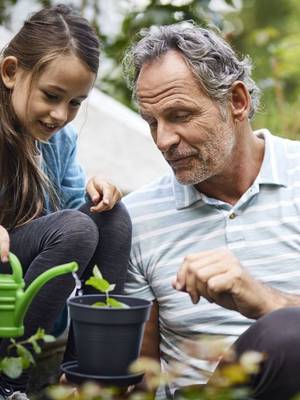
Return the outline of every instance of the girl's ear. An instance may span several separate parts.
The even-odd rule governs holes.
[[[251,101],[251,99],[248,90],[245,85],[242,81],[237,81],[232,85],[231,96],[231,108],[232,114],[234,119],[241,121],[248,117]]]
[[[13,89],[16,81],[16,77],[18,66],[18,61],[16,57],[12,56],[8,56],[3,59],[1,65],[1,71],[0,69],[2,79],[5,86],[9,89]]]

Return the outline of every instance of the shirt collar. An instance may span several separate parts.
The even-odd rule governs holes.
[[[183,185],[179,183],[174,175],[172,176],[173,184],[173,190],[175,199],[176,209],[183,209],[190,206],[200,200],[201,200],[202,196],[200,192],[197,191],[193,185]]]
[[[266,184],[282,186],[288,186],[288,177],[286,165],[286,158],[285,149],[282,145],[281,139],[274,136],[266,129],[263,129],[253,132],[258,136],[264,139],[265,143],[265,147],[264,156],[260,171],[254,183],[262,184]],[[174,175],[172,176],[173,183],[173,190],[175,199],[176,209],[183,209],[192,205],[202,199],[202,194],[196,190],[193,185],[183,185],[178,182]],[[278,143],[279,139],[281,143]]]
[[[287,165],[285,147],[282,143],[282,139],[278,137],[274,136],[266,129],[262,129],[254,132],[257,136],[263,138],[265,142],[265,149],[263,161],[258,175],[255,182],[259,184],[266,184],[282,186],[288,186],[288,180]]]

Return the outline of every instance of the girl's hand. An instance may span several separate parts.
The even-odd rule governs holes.
[[[0,225],[0,243],[1,261],[4,262],[8,262],[9,248],[10,242],[9,235],[7,231],[4,227]]]
[[[94,205],[90,209],[91,212],[99,212],[106,211],[112,209],[117,202],[119,202],[122,197],[122,194],[120,190],[112,184],[99,177],[93,177],[87,182],[86,190],[90,197]]]

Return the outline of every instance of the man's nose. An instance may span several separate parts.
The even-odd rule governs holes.
[[[167,123],[162,123],[160,122],[157,124],[156,139],[155,141],[157,146],[162,153],[166,152],[174,145],[179,143],[180,139],[178,135],[175,131],[174,127]]]
[[[63,123],[66,121],[67,121],[68,115],[68,109],[67,105],[63,104],[59,104],[50,111],[50,114],[51,118],[55,120],[56,122]]]

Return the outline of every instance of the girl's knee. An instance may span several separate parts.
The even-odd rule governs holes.
[[[56,218],[57,228],[61,234],[63,241],[69,243],[79,245],[77,244],[91,246],[95,248],[98,245],[99,235],[97,227],[91,218],[77,210],[63,210],[57,213]]]
[[[132,232],[132,225],[130,217],[128,212],[125,206],[122,202],[118,202],[111,210],[99,213],[91,213],[85,209],[81,209],[83,213],[87,213],[97,226],[99,231],[104,235],[112,233],[121,240],[130,240]]]
[[[109,217],[111,221],[111,226],[116,229],[118,230],[122,230],[127,233],[131,235],[132,229],[132,224],[131,219],[127,210],[125,206],[122,202],[118,202],[113,209],[109,211]]]

